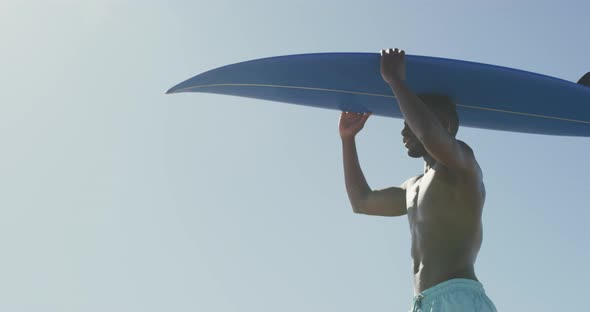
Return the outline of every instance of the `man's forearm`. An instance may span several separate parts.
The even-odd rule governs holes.
[[[345,179],[346,188],[351,205],[354,211],[359,210],[361,202],[367,197],[371,190],[365,178],[360,166],[357,153],[355,141],[354,137],[350,138],[342,138],[343,156]]]
[[[433,129],[433,127],[443,128],[439,120],[423,102],[406,84],[403,80],[395,80],[389,83],[389,84],[396,98],[402,113],[406,122],[415,135],[420,139],[424,137],[427,133],[432,133],[432,131],[439,131],[443,129]]]

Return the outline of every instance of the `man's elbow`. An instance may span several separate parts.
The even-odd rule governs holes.
[[[360,209],[355,209],[353,206],[353,213],[358,214],[367,214],[366,212]]]
[[[362,201],[353,201],[355,202],[351,202],[351,206],[354,214],[366,214],[365,206]]]

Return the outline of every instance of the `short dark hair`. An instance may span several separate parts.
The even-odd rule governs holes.
[[[451,98],[445,95],[430,93],[425,93],[421,94],[418,94],[418,97],[436,114],[439,119],[445,119],[449,120],[451,133],[454,137],[457,134],[459,126],[459,120],[458,115],[456,109],[456,105],[452,102]]]

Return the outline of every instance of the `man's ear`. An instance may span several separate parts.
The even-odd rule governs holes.
[[[444,128],[445,128],[448,133],[452,134],[451,123],[449,119],[447,118],[443,118],[442,120],[441,118],[441,123]]]

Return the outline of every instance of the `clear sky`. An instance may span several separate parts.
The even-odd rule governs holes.
[[[460,59],[517,68],[575,81],[590,69],[587,17],[590,7],[587,1],[495,1],[484,4],[472,1],[232,1],[6,0],[0,1],[0,133],[1,151],[0,200],[0,311],[286,311],[408,311],[413,296],[407,219],[353,215],[344,187],[337,112],[234,97],[202,94],[163,95],[168,88],[194,75],[219,66],[262,57],[313,52],[373,52],[396,46],[410,54]],[[532,135],[461,128],[458,137],[472,145],[485,176],[488,195],[484,213],[484,242],[476,266],[477,275],[500,311],[573,311],[585,304],[590,258],[588,243],[588,159],[590,139]],[[397,185],[422,171],[422,161],[408,158],[400,138],[402,120],[372,116],[357,141],[361,164],[373,189]]]

